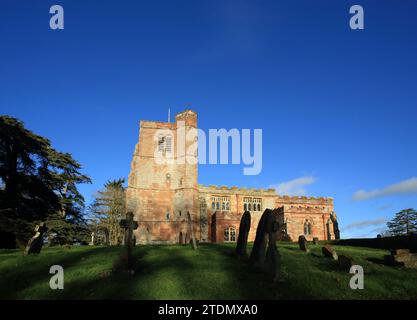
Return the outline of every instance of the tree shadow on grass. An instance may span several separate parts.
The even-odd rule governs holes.
[[[0,277],[0,297],[4,299],[26,299],[29,297],[20,297],[21,291],[37,286],[41,284],[45,284],[45,289],[49,290],[49,282],[52,275],[49,272],[51,266],[56,265],[62,266],[64,270],[77,265],[84,259],[91,259],[92,257],[105,255],[107,253],[114,252],[115,248],[106,248],[95,248],[94,250],[71,252],[72,251],[65,252],[59,251],[53,252],[44,250],[44,251],[37,255],[27,256],[17,256],[16,267],[10,270],[5,274]]]

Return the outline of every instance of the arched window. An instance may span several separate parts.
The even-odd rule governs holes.
[[[312,235],[312,225],[307,219],[304,224],[304,235],[308,236]]]
[[[234,227],[226,227],[224,231],[224,242],[236,242],[236,228]]]
[[[215,202],[213,200],[212,205],[212,210],[215,210]]]
[[[248,206],[246,202],[244,205],[244,210],[245,212],[248,211]]]
[[[257,210],[260,211],[261,211],[261,205],[259,203],[257,206]]]

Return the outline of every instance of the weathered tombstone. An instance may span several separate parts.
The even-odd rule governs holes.
[[[190,212],[187,212],[189,228],[190,228],[191,242],[191,243],[193,250],[197,250],[197,243],[194,234],[194,230],[191,216]]]
[[[339,257],[338,255],[338,262],[341,269],[349,271],[355,264],[352,258],[348,256],[344,255],[340,255]]]
[[[330,216],[332,223],[333,221],[333,226],[335,237],[336,240],[340,240],[340,233],[338,221],[337,216],[335,212],[332,212],[331,216]]]
[[[306,252],[310,252],[308,248],[308,242],[305,236],[304,235],[300,235],[302,236],[299,236],[299,238],[298,242],[300,250]]]
[[[410,249],[396,249],[398,250],[393,250],[391,251],[391,255],[387,256],[385,256],[385,260],[388,265],[395,266],[402,266],[406,268],[408,268],[417,269],[417,254],[410,253]]]
[[[263,268],[269,273],[273,274],[274,280],[278,279],[280,265],[279,261],[280,257],[276,244],[279,229],[279,225],[277,221],[277,213],[269,209],[266,209],[259,222],[254,245],[250,257],[250,263],[254,266]]]
[[[336,261],[338,260],[338,256],[336,252],[330,245],[327,245],[322,248],[322,252],[325,257],[330,258]]]
[[[266,270],[273,278],[273,281],[277,281],[279,277],[280,265],[280,255],[276,243],[278,239],[278,233],[280,229],[279,224],[277,221],[277,216],[273,210],[268,218],[267,223],[268,245],[265,264]]]
[[[43,238],[48,229],[45,223],[43,222],[41,223],[35,227],[35,234],[29,241],[25,249],[24,254],[25,255],[35,254],[39,254],[42,248],[43,244]]]
[[[315,245],[319,245],[319,238],[315,237],[314,239],[313,237],[313,244]]]
[[[129,271],[133,269],[133,260],[132,256],[133,240],[133,231],[137,229],[139,225],[138,226],[138,222],[134,221],[134,216],[132,212],[128,212],[126,215],[126,219],[121,220],[120,222],[120,226],[125,230],[124,239],[124,245],[126,249],[126,264],[127,268]]]
[[[247,245],[248,237],[251,225],[251,215],[249,211],[246,211],[243,215],[240,224],[238,239],[236,250],[237,255],[242,258],[247,258]]]

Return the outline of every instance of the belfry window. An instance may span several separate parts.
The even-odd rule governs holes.
[[[172,136],[168,136],[159,136],[158,139],[158,151],[161,152],[166,152],[171,153],[172,151]]]
[[[236,228],[234,227],[227,227],[224,231],[224,242],[236,242]]]

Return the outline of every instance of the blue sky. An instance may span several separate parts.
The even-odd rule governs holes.
[[[344,237],[376,236],[384,221],[402,209],[417,206],[417,144],[417,2],[413,0],[393,1],[248,1],[244,0],[106,1],[21,1],[3,0],[0,5],[0,112],[22,119],[30,129],[51,139],[57,150],[70,152],[83,165],[85,173],[91,176],[94,184],[79,186],[87,200],[109,179],[127,177],[141,119],[166,121],[168,108],[177,113],[189,105],[199,113],[199,126],[205,130],[212,128],[263,129],[263,173],[257,177],[243,176],[241,166],[200,166],[199,183],[261,187],[277,186],[281,190],[295,194],[333,197]],[[349,28],[349,7],[355,4],[363,5],[365,12],[365,30],[353,31]],[[49,7],[54,4],[63,5],[65,12],[65,30],[49,30]],[[356,193],[361,190],[372,193]]]

